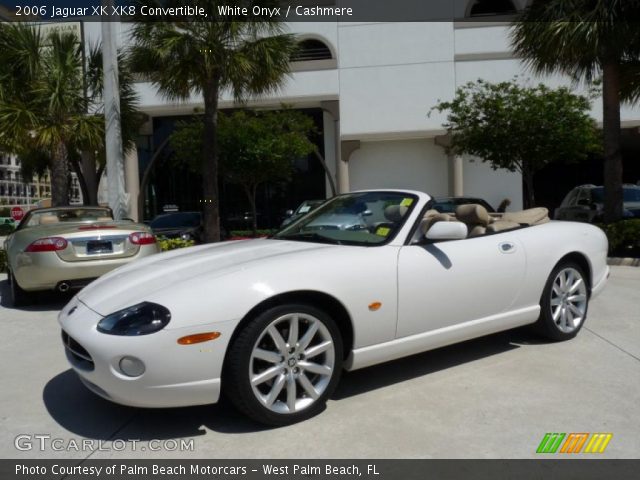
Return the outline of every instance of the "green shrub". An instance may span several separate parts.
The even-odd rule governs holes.
[[[184,240],[180,238],[169,239],[162,237],[158,237],[158,243],[161,251],[165,251],[194,246],[195,242],[192,240]]]
[[[6,251],[1,249],[0,250],[0,273],[3,272],[7,272],[7,262]]]
[[[609,243],[609,253],[615,253],[625,251],[640,249],[640,219],[630,219],[608,224],[597,225],[606,233]]]
[[[15,225],[12,223],[1,223],[0,226],[0,236],[6,236],[11,234],[15,229]]]

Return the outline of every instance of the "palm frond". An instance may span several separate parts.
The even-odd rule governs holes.
[[[637,20],[640,15],[640,3],[635,0],[551,0],[533,2],[516,22],[511,31],[511,43],[516,54],[522,57],[530,69],[537,73],[547,74],[557,72],[569,75],[578,81],[591,81],[600,75],[603,62],[607,60],[619,60],[629,55],[638,56],[640,49],[629,40],[637,30]]]

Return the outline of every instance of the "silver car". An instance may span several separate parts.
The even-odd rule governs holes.
[[[114,221],[110,209],[99,207],[55,207],[30,210],[13,233],[6,238],[4,246],[7,253],[11,299],[14,305],[27,304],[31,292],[51,290],[62,292],[83,287],[99,276],[136,259],[157,253],[159,249],[153,234],[148,226],[130,221]]]

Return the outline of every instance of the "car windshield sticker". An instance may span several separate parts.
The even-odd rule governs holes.
[[[390,228],[386,227],[378,227],[375,233],[376,233],[376,235],[385,237],[389,234],[390,230]]]
[[[402,206],[408,207],[412,205],[413,201],[413,199],[411,198],[404,198],[400,204]]]
[[[304,206],[299,209],[299,213],[306,213],[310,210],[310,206]]]

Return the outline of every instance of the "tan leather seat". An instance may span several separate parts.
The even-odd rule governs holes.
[[[488,211],[482,205],[476,204],[464,204],[466,205],[461,205],[456,208],[456,218],[467,225],[469,232],[468,236],[469,238],[482,235],[486,233],[487,227],[491,221]]]
[[[548,222],[550,221],[548,214],[548,209],[543,207],[537,207],[516,212],[505,212],[502,217],[502,220],[526,225],[536,225]]]
[[[57,216],[53,215],[44,215],[40,217],[39,222],[40,225],[47,225],[59,223],[59,219]]]
[[[384,215],[387,220],[394,223],[401,222],[405,215],[408,210],[408,207],[401,205],[391,205],[386,207],[384,211]]]
[[[425,215],[422,220],[420,225],[420,229],[423,235],[425,235],[432,225],[438,222],[442,222],[443,221],[447,222],[449,221],[453,221],[453,218],[449,215],[445,213],[440,213],[434,210],[437,213],[429,215]],[[431,210],[427,212],[428,214]]]
[[[521,226],[521,224],[514,222],[506,220],[498,220],[487,226],[486,231],[489,233],[495,233],[512,229],[517,228]]]

